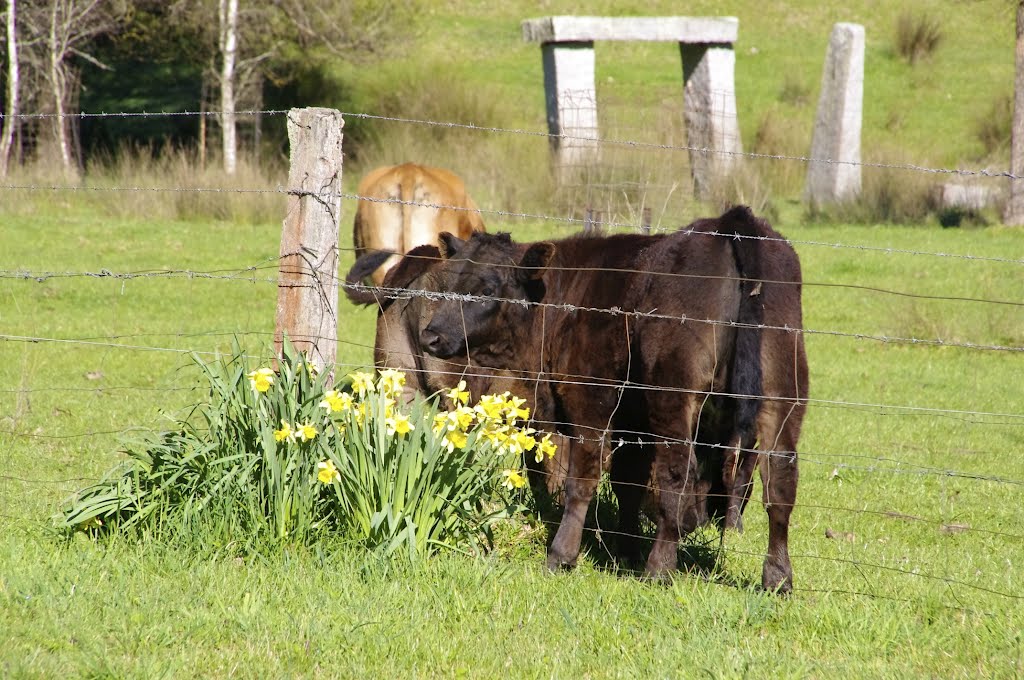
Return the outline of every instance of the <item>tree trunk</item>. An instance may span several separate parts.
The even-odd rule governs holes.
[[[68,137],[65,104],[66,85],[63,64],[63,57],[62,40],[58,33],[58,18],[59,8],[56,2],[51,12],[48,52],[49,79],[51,87],[51,94],[53,98],[55,119],[55,134],[62,165],[66,176],[74,175]]]
[[[19,82],[18,47],[16,28],[16,0],[9,0],[6,13],[8,72],[7,76],[8,88],[3,125],[0,135],[0,178],[7,176],[9,162],[14,133],[19,113],[19,95],[20,91]]]
[[[221,81],[221,115],[224,168],[227,175],[234,175],[237,167],[236,117],[235,110],[235,74],[237,42],[238,0],[219,0],[220,44],[222,58]]]
[[[1024,226],[1024,0],[1018,0],[1016,18],[1015,73],[1013,118],[1011,136],[1011,155],[1010,172],[1016,179],[1010,179],[1010,198],[1006,206],[1003,217],[1005,224],[1013,226]]]

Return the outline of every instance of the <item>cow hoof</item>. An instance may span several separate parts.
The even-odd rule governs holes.
[[[546,564],[548,571],[553,573],[573,569],[576,565],[576,559],[567,559],[554,552],[550,552],[547,557]]]
[[[766,561],[763,568],[762,581],[762,585],[765,591],[781,595],[787,595],[791,593],[793,588],[791,568],[782,566]]]
[[[658,571],[652,571],[647,569],[642,579],[647,582],[663,585],[670,585],[674,578],[676,571],[673,569],[666,569]]]

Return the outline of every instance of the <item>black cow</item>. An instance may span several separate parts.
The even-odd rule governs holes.
[[[647,561],[648,575],[662,578],[676,569],[677,540],[696,526],[699,467],[694,443],[710,405],[718,405],[713,438],[722,444],[720,488],[724,489],[726,523],[738,524],[757,457],[752,451],[755,441],[766,458],[762,473],[770,530],[762,583],[765,589],[787,591],[793,586],[788,549],[788,526],[798,484],[796,448],[806,395],[806,366],[800,329],[800,275],[795,253],[768,224],[740,206],[715,219],[699,220],[683,231],[665,236],[621,235],[603,238],[575,238],[552,243],[516,244],[506,235],[475,235],[465,241],[443,233],[441,250],[447,259],[434,282],[466,298],[439,301],[421,335],[421,345],[439,359],[467,355],[476,363],[536,377],[549,388],[556,417],[573,441],[564,493],[566,510],[547,557],[550,569],[576,564],[586,511],[597,485],[614,430],[646,432],[654,450],[654,478],[660,491],[656,539]],[[784,329],[767,336],[761,327],[766,318],[785,320]],[[637,479],[646,479],[642,462],[631,467]]]

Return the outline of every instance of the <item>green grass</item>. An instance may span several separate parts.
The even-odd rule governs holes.
[[[180,554],[155,544],[60,542],[47,523],[63,498],[119,461],[118,439],[135,428],[153,428],[194,400],[187,350],[227,351],[235,333],[254,351],[269,344],[273,321],[279,225],[109,219],[87,207],[9,220],[0,270],[121,273],[174,268],[241,278],[98,276],[0,279],[4,335],[40,337],[38,343],[5,339],[0,348],[0,668],[11,677],[198,675],[387,675],[548,676],[693,675],[1014,676],[1024,672],[1021,503],[1023,399],[1013,377],[1020,354],[843,337],[830,332],[1021,346],[1024,318],[1019,306],[923,299],[893,293],[1013,301],[1024,299],[1021,264],[900,253],[905,250],[1021,260],[1024,248],[1014,230],[805,226],[783,220],[776,226],[796,242],[805,269],[805,320],[808,336],[812,397],[802,441],[801,483],[791,542],[797,592],[786,600],[756,592],[766,535],[765,516],[755,502],[746,512],[746,533],[727,536],[721,553],[714,532],[701,532],[686,544],[697,572],[660,587],[617,572],[593,531],[579,571],[553,576],[542,573],[545,528],[515,522],[498,533],[497,551],[483,561],[445,554],[415,569],[381,561],[341,543],[239,559],[219,553]],[[347,368],[369,364],[374,314],[341,303],[339,359]],[[506,224],[520,239],[567,233],[563,224]],[[596,514],[605,539],[615,541],[608,497]],[[871,249],[831,248],[837,242]]]
[[[120,461],[120,438],[160,425],[196,401],[188,352],[228,352],[235,337],[255,353],[272,342],[282,197],[275,194],[3,191],[0,301],[0,675],[12,677],[217,676],[406,676],[1019,677],[1024,675],[1024,552],[1021,352],[967,349],[954,344],[1024,346],[1024,243],[1016,230],[803,224],[797,202],[804,173],[798,163],[759,164],[777,227],[794,241],[801,257],[812,398],[801,442],[801,482],[791,535],[796,591],[785,600],[758,593],[766,520],[756,502],[746,511],[746,533],[726,536],[722,550],[713,532],[701,532],[684,546],[695,572],[660,587],[616,571],[596,531],[589,532],[579,570],[551,576],[541,570],[547,527],[516,521],[501,528],[494,553],[481,561],[445,554],[415,568],[379,560],[340,542],[240,559],[213,551],[184,554],[153,544],[61,542],[48,523],[63,499]],[[804,155],[809,148],[824,53],[833,21],[860,21],[867,29],[863,159],[946,167],[1006,166],[1005,148],[972,132],[1013,86],[1013,9],[999,0],[917,3],[914,8],[941,18],[944,39],[932,56],[910,67],[895,51],[897,6],[860,0],[839,4],[694,1],[682,12],[740,17],[736,78],[743,147],[750,150],[759,132],[774,154]],[[520,41],[521,18],[578,11],[562,0],[545,4],[454,2],[432,8],[405,58],[358,73],[356,96],[367,112],[544,131],[540,48]],[[420,126],[365,120],[379,141],[346,150],[345,186],[351,193],[362,171],[379,163],[411,160],[449,166],[465,176],[484,209],[566,216],[590,199],[622,221],[633,221],[640,204],[656,207],[655,224],[673,228],[709,211],[667,185],[627,197],[555,191],[547,185],[547,140],[501,133],[437,135]],[[598,45],[598,86],[608,103],[606,137],[672,143],[681,102],[680,61],[673,45]],[[262,168],[233,181],[197,176],[186,157],[179,163],[91,166],[90,187],[272,188],[286,183],[282,168]],[[370,364],[375,314],[341,302],[338,361],[346,370]],[[489,215],[488,226],[527,240],[571,233],[574,225]],[[647,152],[624,160],[687,185],[687,161],[676,152]],[[657,0],[646,3],[597,3],[587,13],[673,14],[679,6]],[[604,495],[591,527],[614,543],[611,500]],[[377,112],[372,105],[394,82],[398,108]],[[351,200],[344,200],[342,248],[351,247]],[[946,346],[904,342],[941,339]],[[44,173],[26,183],[50,184]]]

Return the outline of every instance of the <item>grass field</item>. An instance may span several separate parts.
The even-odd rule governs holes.
[[[941,229],[931,219],[905,226],[808,223],[799,202],[804,167],[785,160],[756,166],[776,227],[793,241],[802,261],[811,397],[801,445],[801,481],[790,538],[796,590],[786,599],[758,592],[767,523],[756,501],[746,510],[744,534],[699,531],[680,548],[691,571],[665,587],[618,570],[605,541],[614,544],[613,500],[604,493],[591,522],[579,570],[550,576],[541,568],[550,527],[524,518],[501,527],[493,553],[479,559],[447,553],[415,567],[370,556],[339,540],[277,552],[242,554],[227,549],[184,552],[160,545],[60,539],[50,523],[62,500],[118,463],[120,442],[161,426],[197,400],[189,352],[228,352],[235,337],[253,352],[268,352],[273,332],[282,197],[271,189],[286,182],[279,168],[246,169],[236,179],[202,175],[185,155],[157,160],[141,157],[90,168],[83,192],[0,188],[0,675],[5,677],[434,676],[485,677],[1024,677],[1024,459],[1024,363],[1024,241],[1019,231],[1000,227]],[[858,0],[839,4],[694,1],[685,13],[739,16],[736,89],[744,149],[799,155],[807,153],[827,37],[834,21],[862,22],[867,30],[863,160],[935,167],[1006,167],[1006,148],[984,148],[974,129],[1013,88],[1013,5],[997,0],[915,2],[915,9],[940,17],[946,37],[932,57],[910,67],[892,51],[897,5]],[[554,0],[543,4],[456,1],[433,6],[404,53],[354,80],[355,67],[338,66],[355,90],[311,105],[379,104],[390,87],[392,109],[365,108],[369,113],[544,131],[540,49],[520,39],[521,18],[579,11],[575,4]],[[557,195],[547,183],[547,142],[544,137],[452,131],[387,121],[348,121],[372,128],[377,140],[347,151],[346,188],[373,164],[411,160],[454,167],[464,174],[492,229],[526,240],[566,235],[579,227],[562,219],[588,200],[607,200],[612,218],[632,223],[639,204],[667,207],[655,225],[673,228],[710,210],[662,186],[638,196]],[[674,45],[599,45],[598,78],[611,138],[670,139],[681,108],[679,55]],[[341,302],[339,362],[346,371],[370,364],[375,314]],[[588,14],[674,14],[679,6],[656,0],[646,3],[595,3]],[[666,168],[685,186],[687,163],[650,152],[622,161]],[[351,200],[343,201],[341,268],[351,265]],[[899,171],[875,182],[942,182],[943,174]],[[13,184],[49,186],[51,176],[14,177]],[[550,220],[511,217],[493,211],[550,215]]]
[[[190,403],[193,379],[184,350],[225,351],[236,334],[254,351],[268,346],[273,322],[278,225],[108,219],[83,208],[8,221],[0,287],[3,333],[0,403],[0,662],[4,676],[357,675],[576,676],[673,675],[750,676],[898,675],[1015,677],[1024,672],[1021,500],[1024,399],[1016,385],[1020,352],[912,344],[839,334],[1019,347],[1024,339],[1024,275],[1020,237],[1013,230],[777,225],[795,243],[803,261],[812,397],[802,443],[802,477],[791,542],[797,591],[786,600],[756,592],[767,529],[759,506],[748,507],[746,533],[728,536],[720,549],[714,532],[701,532],[683,547],[697,571],[664,588],[618,572],[594,533],[579,571],[555,576],[542,573],[545,528],[516,523],[500,535],[496,552],[481,561],[447,554],[417,568],[382,562],[337,543],[272,555],[182,554],[156,545],[61,543],[47,523],[62,499],[118,461],[117,441]],[[374,314],[342,304],[340,361],[348,367],[368,364]],[[564,232],[564,226],[520,223],[506,225],[523,239]],[[606,497],[594,528],[614,529]],[[141,275],[187,269],[192,275]],[[973,260],[916,252],[972,255]]]

